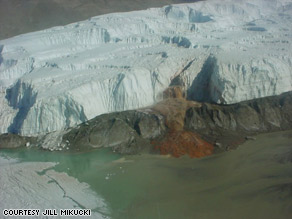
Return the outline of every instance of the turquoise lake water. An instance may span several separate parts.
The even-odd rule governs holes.
[[[53,162],[60,163],[53,168],[57,171],[64,172],[82,182],[88,183],[92,190],[103,197],[109,206],[111,218],[132,219],[155,218],[159,219],[196,218],[202,219],[225,218],[272,218],[278,219],[285,218],[292,218],[292,131],[259,135],[255,141],[248,141],[235,150],[199,159],[191,159],[187,157],[173,158],[167,156],[149,155],[122,156],[105,149],[86,153],[72,154],[61,152],[52,152],[34,149],[0,150],[0,156],[16,158],[23,162]]]

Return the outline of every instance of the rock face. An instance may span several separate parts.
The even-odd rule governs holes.
[[[111,147],[114,151],[125,154],[132,154],[150,150],[150,142],[151,140],[164,135],[165,131],[164,118],[151,112],[125,111],[125,112],[106,114],[98,117],[80,125],[64,135],[62,144],[64,144],[71,149],[76,150],[81,150],[93,148],[107,147]]]
[[[27,34],[0,41],[0,133],[12,132],[18,134],[31,136],[64,130],[106,113],[136,109],[152,105],[163,100],[163,93],[170,85],[183,87],[189,100],[225,104],[230,104],[251,99],[280,94],[292,90],[292,49],[291,45],[292,25],[292,11],[291,2],[287,0],[268,1],[264,0],[210,0],[187,4],[173,5],[141,11],[103,15],[79,22]],[[176,93],[164,93],[169,96]]]
[[[223,106],[219,105],[214,105],[206,103],[202,103],[201,107],[191,107],[186,111],[185,124],[185,129],[201,134],[208,141],[214,143],[222,143],[226,146],[231,146],[238,143],[238,141],[243,141],[244,137],[245,136],[258,133],[292,129],[292,91],[278,96],[268,97],[242,102],[235,104]]]
[[[28,147],[31,145],[36,144],[36,139],[32,137],[26,137],[13,134],[4,134],[0,135],[0,150],[1,148],[3,149],[23,147],[27,146]]]

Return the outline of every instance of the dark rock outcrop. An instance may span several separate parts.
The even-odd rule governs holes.
[[[128,111],[108,114],[99,116],[73,129],[63,137],[63,143],[70,142],[68,146],[72,149],[84,150],[86,148],[110,147],[115,151],[125,154],[134,154],[155,149],[162,154],[171,154],[177,157],[187,154],[193,157],[197,157],[209,155],[215,152],[228,150],[234,148],[246,140],[250,139],[252,135],[260,133],[292,129],[292,91],[278,96],[262,98],[230,105],[218,105],[206,103],[199,103],[185,100],[179,87],[171,87],[164,92],[164,96],[165,100],[149,108],[133,111]]]
[[[288,92],[281,95],[262,98],[238,103],[230,105],[214,105],[203,102],[201,107],[191,107],[186,111],[185,124],[186,129],[200,134],[208,141],[214,143],[218,142],[225,145],[227,147],[232,147],[237,144],[238,141],[243,141],[246,136],[260,133],[292,129],[292,92]]]
[[[172,87],[165,91],[165,99],[155,105],[148,108],[105,114],[83,123],[78,126],[66,131],[62,137],[61,148],[71,151],[85,151],[92,150],[96,148],[107,147],[111,148],[113,151],[124,154],[131,154],[155,152],[162,154],[171,154],[176,157],[187,154],[191,157],[197,157],[206,156],[216,152],[225,151],[234,148],[246,140],[252,139],[254,134],[292,129],[292,92],[288,92],[278,96],[267,97],[243,102],[230,105],[220,105],[187,101],[179,87]],[[14,148],[26,145],[27,141],[36,145],[41,145],[42,140],[46,137],[31,138],[10,134],[5,134],[0,136],[0,148]]]
[[[29,146],[32,144],[34,144],[36,142],[36,138],[32,137],[27,137],[21,136],[14,134],[7,133],[5,134],[0,135],[0,148],[5,149],[11,148],[15,148]]]
[[[95,118],[74,128],[69,132],[63,136],[63,144],[67,144],[71,149],[75,150],[105,147],[110,147],[115,151],[125,154],[135,154],[144,151],[149,151],[151,147],[150,142],[153,139],[164,134],[165,131],[164,118],[152,112],[134,111],[127,111],[123,112],[120,112],[102,115]]]

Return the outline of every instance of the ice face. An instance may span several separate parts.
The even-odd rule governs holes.
[[[287,0],[270,1],[266,0],[230,1],[212,0],[193,3],[168,6],[140,11],[103,15],[80,22],[22,35],[0,41],[0,102],[0,119],[1,123],[0,132],[13,132],[25,135],[33,135],[65,129],[104,113],[144,107],[161,100],[163,91],[175,80],[187,90],[189,98],[193,100],[208,101],[227,104],[255,98],[279,94],[292,89],[292,63],[291,59],[292,19],[292,9],[291,2]]]

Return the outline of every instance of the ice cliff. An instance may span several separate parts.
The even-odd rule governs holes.
[[[11,132],[26,135],[34,135],[59,130],[70,127],[104,113],[144,107],[161,100],[163,91],[170,85],[183,85],[189,99],[193,100],[214,102],[227,104],[255,98],[279,94],[292,90],[292,2],[288,0],[211,0],[187,4],[174,5],[140,11],[104,15],[68,25],[22,35],[0,41],[0,133]]]

